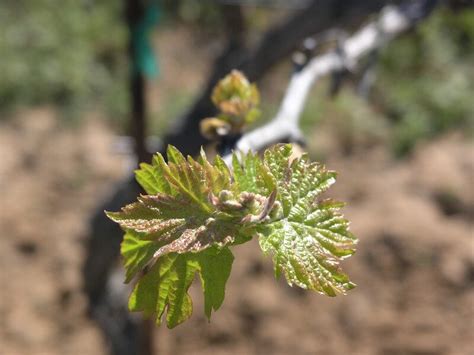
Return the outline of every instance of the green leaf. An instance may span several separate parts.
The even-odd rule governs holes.
[[[171,188],[169,183],[166,179],[162,167],[167,165],[166,164],[161,154],[156,154],[152,160],[152,164],[142,163],[140,165],[140,169],[136,170],[135,173],[136,179],[146,192],[151,195],[158,193],[171,193]]]
[[[348,231],[349,223],[338,211],[342,204],[330,200],[318,201],[317,197],[335,182],[335,173],[316,163],[309,162],[306,155],[291,161],[292,150],[290,145],[279,145],[266,151],[264,161],[277,182],[278,200],[282,205],[283,211],[281,218],[259,226],[258,229],[260,245],[264,252],[272,254],[277,276],[283,273],[290,285],[294,284],[305,289],[311,289],[332,296],[344,293],[355,286],[341,270],[339,264],[341,259],[350,255],[354,252],[357,239]]]
[[[148,194],[155,194],[160,192],[159,185],[160,187],[159,180],[160,177],[157,172],[152,165],[145,163],[140,163],[140,170],[136,170],[135,173],[136,179],[143,188]]]
[[[210,250],[196,255],[200,266],[200,276],[202,287],[204,292],[205,306],[205,313],[210,320],[212,310],[216,311],[220,307],[224,300],[225,292],[225,285],[230,275],[232,265],[234,258],[231,252],[227,247],[221,250]]]
[[[166,318],[167,325],[171,328],[184,321],[192,314],[192,302],[187,292],[194,278],[195,273],[198,268],[197,264],[191,260],[185,255],[180,255],[174,254],[163,257],[138,281],[129,299],[129,309],[133,311],[142,311],[147,318],[156,313],[156,320],[159,325],[163,314],[166,308],[167,312]]]
[[[225,285],[229,276],[233,260],[233,255],[227,247],[221,250],[214,249],[195,254],[170,254],[162,258],[139,280],[131,294],[128,307],[133,311],[143,311],[145,316],[149,317],[156,314],[156,323],[160,324],[165,310],[167,310],[166,320],[168,328],[172,328],[188,319],[192,313],[192,302],[188,292],[196,273],[199,273],[205,297],[205,312],[209,319],[213,310],[217,310],[223,302],[225,291]]]
[[[179,150],[175,147],[171,145],[168,145],[167,152],[168,161],[169,163],[180,164],[184,164],[186,163],[186,159],[185,158]]]
[[[174,326],[188,317],[192,308],[192,304],[186,292],[193,279],[194,272],[199,271],[205,298],[205,313],[209,318],[212,310],[216,310],[223,301],[225,283],[229,276],[233,257],[230,251],[226,246],[247,241],[255,234],[255,226],[268,215],[274,200],[258,194],[250,192],[240,192],[232,187],[233,183],[230,171],[221,158],[216,158],[215,164],[211,164],[203,152],[198,162],[188,156],[187,160],[175,147],[168,147],[168,164],[161,155],[155,156],[151,165],[143,164],[137,172],[137,177],[150,194],[139,197],[137,202],[127,205],[119,212],[107,212],[108,217],[120,224],[126,232],[121,251],[125,261],[127,283],[147,266],[152,267],[145,275],[141,275],[130,300],[130,309],[135,310],[143,310],[146,315],[156,314],[159,320],[165,308],[168,309],[167,320],[169,326]],[[155,296],[141,294],[149,291],[154,288]]]
[[[268,168],[257,155],[251,152],[249,152],[239,158],[235,152],[232,157],[232,162],[235,184],[235,189],[238,191],[246,191],[261,194],[267,196],[276,189],[276,183],[273,176],[269,173]]]
[[[160,246],[150,241],[141,239],[139,235],[129,230],[125,235],[121,245],[121,253],[123,257],[126,270],[126,283],[130,282],[133,277],[146,266],[146,265]]]

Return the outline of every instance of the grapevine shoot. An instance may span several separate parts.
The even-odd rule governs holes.
[[[142,163],[135,177],[147,194],[138,197],[137,202],[127,205],[119,212],[107,212],[108,217],[119,224],[125,232],[121,250],[126,270],[126,283],[137,279],[129,301],[130,311],[142,311],[145,316],[155,316],[159,325],[164,316],[168,327],[172,328],[188,319],[192,313],[192,303],[188,290],[197,273],[203,290],[205,313],[210,320],[212,311],[216,311],[223,303],[226,283],[230,275],[233,259],[232,248],[256,237],[264,254],[272,257],[276,278],[283,274],[289,284],[331,296],[344,294],[355,286],[341,270],[340,261],[354,253],[357,240],[349,230],[349,222],[339,213],[343,203],[320,197],[335,181],[336,173],[326,169],[323,165],[310,161],[307,154],[297,157],[291,144],[278,144],[266,149],[262,157],[251,152],[247,153],[233,152],[230,168],[219,155],[210,163],[203,150],[198,158],[184,157],[174,146],[168,146],[166,159],[159,153],[154,155],[151,164]],[[257,114],[258,92],[243,77],[230,84],[234,72],[219,83],[220,89],[215,90],[214,102],[221,105],[222,114],[217,119],[226,123],[228,131],[236,126],[233,116],[243,117],[248,122]],[[242,100],[235,100],[233,95]],[[223,91],[222,84],[227,85]]]

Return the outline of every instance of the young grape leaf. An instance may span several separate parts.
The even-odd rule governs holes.
[[[136,173],[138,181],[149,195],[141,195],[136,202],[124,207],[121,212],[106,212],[110,218],[120,224],[126,233],[121,247],[126,269],[126,283],[138,275],[138,279],[129,301],[129,309],[143,311],[146,316],[156,315],[158,324],[166,311],[167,326],[173,327],[187,319],[192,314],[192,302],[187,292],[196,274],[199,275],[204,293],[205,312],[208,317],[223,303],[226,282],[230,274],[233,258],[229,247],[245,242],[254,237],[258,237],[262,250],[272,255],[277,276],[283,272],[289,284],[331,295],[345,292],[355,286],[340,269],[339,261],[353,253],[357,239],[348,231],[348,223],[338,211],[343,204],[329,200],[318,200],[319,196],[335,182],[335,173],[316,163],[311,163],[306,155],[294,159],[291,145],[278,145],[265,151],[263,160],[251,152],[241,157],[233,156],[232,173],[219,156],[212,165],[203,152],[197,160],[186,158],[175,148],[170,146],[167,152],[167,164],[160,154],[155,155],[151,164],[143,164]]]
[[[121,253],[123,257],[126,270],[126,283],[130,282],[137,273],[143,270],[154,254],[159,247],[159,245],[151,241],[141,237],[140,234],[130,230],[125,233],[124,238],[121,244]]]
[[[280,218],[258,226],[259,241],[263,252],[272,254],[277,277],[283,272],[289,284],[293,284],[306,289],[311,289],[334,297],[338,292],[343,294],[355,286],[340,269],[339,260],[352,254],[357,240],[348,230],[349,223],[338,211],[343,204],[329,200],[318,201],[317,197],[335,182],[336,172],[326,170],[324,166],[309,162],[307,155],[291,160],[292,150],[291,145],[278,145],[266,151],[264,157],[264,164],[273,176],[277,184],[277,200],[282,206],[282,213]]]
[[[199,274],[204,294],[205,308],[205,313],[209,320],[210,319],[212,310],[216,311],[220,307],[224,300],[225,292],[225,285],[230,274],[234,258],[232,252],[227,248],[220,249],[212,248],[201,253],[193,254],[199,266]]]
[[[232,165],[234,177],[234,188],[240,191],[246,191],[256,193],[266,196],[276,190],[276,182],[274,176],[270,174],[268,167],[264,163],[256,154],[250,152],[239,159],[236,154],[233,154],[232,159]]]
[[[258,90],[255,84],[250,83],[243,73],[237,70],[234,70],[217,83],[212,93],[212,101],[220,113],[215,117],[209,117],[201,120],[200,125],[201,134],[207,138],[213,140],[219,140],[226,135],[241,133],[244,127],[255,120],[260,114],[258,107],[260,99]]]
[[[248,123],[255,119],[258,114],[256,108],[258,106],[260,99],[258,90],[255,84],[251,84],[245,76],[239,70],[234,70],[218,82],[213,91],[211,98],[216,107],[223,113],[223,119],[230,121],[237,119],[238,120],[244,120]]]
[[[189,318],[192,313],[192,302],[188,290],[196,274],[199,274],[204,294],[205,306],[205,313],[209,319],[213,310],[217,310],[224,300],[225,286],[232,266],[233,256],[228,248],[220,249],[212,248],[199,253],[179,254],[169,254],[163,257],[137,282],[129,300],[129,308],[133,311],[143,311],[145,316],[149,317],[155,314],[157,323],[160,324],[165,310],[167,310],[166,320],[168,328],[172,328]]]

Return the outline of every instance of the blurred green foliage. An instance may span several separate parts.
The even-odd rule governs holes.
[[[213,34],[221,32],[222,26],[224,25],[219,7],[216,5],[216,0],[202,0],[198,1],[194,0],[161,0],[161,5],[166,13],[165,21],[172,22],[182,22],[188,25],[194,26],[202,32],[206,32],[209,34]]]
[[[121,20],[121,1],[109,0],[94,1],[90,0],[3,0],[0,4],[0,21],[2,28],[0,32],[0,110],[4,111],[23,105],[34,105],[48,103],[53,103],[72,112],[97,104],[105,105],[115,113],[123,113],[126,107],[126,80],[127,72],[126,55],[126,29]]]
[[[457,127],[472,135],[474,131],[474,10],[466,10],[455,12],[440,10],[434,14],[413,33],[395,40],[384,50],[378,70],[375,94],[376,103],[392,124],[391,134],[395,153],[401,155],[408,153],[418,140],[430,138],[449,129]]]

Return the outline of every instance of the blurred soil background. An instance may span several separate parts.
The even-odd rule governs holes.
[[[303,125],[312,157],[339,172],[337,184],[326,194],[347,202],[344,211],[360,241],[356,255],[344,262],[344,268],[359,286],[345,297],[329,298],[287,286],[284,280],[275,281],[270,259],[263,257],[255,241],[235,248],[235,262],[222,307],[207,323],[199,283],[190,288],[195,308],[191,320],[170,331],[165,327],[156,328],[156,354],[291,354],[466,355],[474,352],[474,261],[473,226],[474,204],[474,10],[465,10],[459,14],[440,9],[416,31],[396,39],[382,52],[369,102],[359,98],[349,84],[334,98],[328,98],[328,78],[315,85],[303,115]],[[76,2],[67,0],[56,10],[52,0],[43,0],[27,4],[27,0],[0,4],[0,18],[5,36],[0,36],[0,306],[0,355],[107,354],[107,346],[96,324],[87,317],[81,270],[84,260],[89,218],[96,208],[129,173],[135,161],[124,149],[119,137],[127,132],[126,33],[120,20],[120,7],[112,0],[95,5],[93,15]],[[161,135],[198,95],[216,53],[223,47],[219,19],[211,7],[184,0],[158,28],[153,38],[160,62],[160,78],[148,83],[149,119],[153,135]],[[285,62],[273,69],[262,82],[263,120],[272,118],[286,86],[292,66]],[[283,15],[281,10],[247,9],[249,21],[256,31]]]

